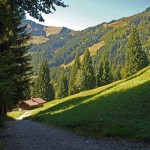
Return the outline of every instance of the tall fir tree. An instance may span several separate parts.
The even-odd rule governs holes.
[[[22,26],[22,20],[24,17],[24,12],[20,11],[18,7],[15,5],[11,5],[8,0],[4,1],[0,1],[0,27],[1,25],[0,34],[0,86],[0,98],[1,96],[0,111],[1,113],[5,113],[7,110],[7,106],[12,104],[16,104],[20,99],[24,99],[29,88],[30,75],[32,74],[30,63],[30,57],[27,53],[27,49],[28,49],[27,43],[26,43],[30,36],[26,32],[26,26]]]
[[[56,93],[55,91],[56,95],[56,99],[60,99],[65,97],[68,96],[68,81],[66,77],[66,75],[65,77],[63,73],[61,74],[60,74],[57,84],[56,89]]]
[[[35,78],[30,88],[31,92],[31,96],[34,97],[40,97],[39,92],[39,78],[37,76],[36,80]]]
[[[47,61],[43,61],[40,65],[39,68],[39,72],[37,80],[35,84],[36,88],[35,86],[36,91],[35,89],[36,96],[38,96],[42,98],[47,101],[49,100],[53,100],[54,98],[54,92],[53,87],[50,82],[50,72],[48,66]]]
[[[81,79],[82,90],[89,90],[95,88],[96,84],[96,82],[94,70],[92,64],[92,59],[91,59],[89,50],[87,50],[89,49],[85,50],[83,60],[81,65],[82,79],[81,77],[82,81]]]
[[[75,89],[75,93],[79,93],[79,92],[83,91],[84,87],[83,86],[82,81],[84,81],[84,76],[82,74],[82,70],[81,69],[79,70],[78,71],[75,77],[75,83],[74,81]]]
[[[101,86],[106,85],[112,82],[113,80],[110,68],[109,61],[108,62],[106,54],[103,54],[102,58],[101,58],[98,71],[97,75],[96,79],[97,77],[96,81],[97,79],[97,87]]]
[[[125,55],[125,67],[123,72],[123,76],[126,77],[128,77],[134,74],[145,67],[148,66],[148,58],[146,54],[142,49],[141,43],[140,41],[139,34],[136,28],[136,26],[134,26],[134,28],[133,26],[130,34],[129,37],[127,44],[127,49]]]
[[[39,20],[40,21],[44,21],[43,16],[42,18],[41,12],[48,14],[53,12],[50,10],[55,10],[55,6],[68,7],[61,0],[55,1],[56,0],[49,1],[45,0],[33,1],[29,1],[7,0],[1,0],[0,3],[0,59],[0,99],[0,114],[2,114],[6,113],[8,104],[13,104],[17,103],[20,99],[24,99],[26,97],[29,90],[29,86],[30,76],[32,73],[30,65],[30,58],[28,54],[27,56],[27,51],[28,47],[26,42],[29,38],[29,36],[26,32],[26,27],[22,25],[22,21],[21,21],[24,17],[25,16],[25,12],[27,12],[33,17]]]
[[[79,92],[78,85],[77,86],[76,81],[79,69],[80,69],[80,67],[81,63],[80,65],[80,60],[77,52],[74,62],[74,63],[71,70],[71,73],[69,81],[69,95],[75,94]]]

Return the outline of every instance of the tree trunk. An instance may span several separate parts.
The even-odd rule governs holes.
[[[1,115],[5,115],[7,112],[7,107],[6,103],[2,104],[0,106],[0,113]]]
[[[4,104],[4,114],[6,114],[8,109],[7,110],[7,105],[5,101]]]

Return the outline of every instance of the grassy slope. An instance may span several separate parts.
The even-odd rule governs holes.
[[[77,133],[84,135],[95,137],[109,137],[107,136],[115,137],[119,137],[135,139],[150,140],[150,87],[150,66],[149,66],[133,76],[125,80],[121,80],[113,83],[109,85],[105,86],[92,90],[84,92],[71,96],[65,98],[60,100],[56,100],[45,104],[45,107],[39,108],[31,111],[34,120],[43,122],[51,124],[65,128]]]
[[[97,54],[97,51],[105,45],[105,42],[103,41],[99,41],[98,43],[94,44],[90,47],[86,48],[89,49],[90,55],[93,56]],[[62,64],[61,66],[65,68],[66,67],[72,66],[74,62],[74,59],[73,61],[66,65]],[[83,59],[84,54],[83,54],[79,57],[81,62]]]
[[[7,116],[12,119],[16,119],[20,116],[24,114],[26,111],[27,110],[22,110],[24,111],[15,111],[9,112],[8,111]]]
[[[48,38],[47,38],[43,36],[32,36],[32,37],[29,42],[29,44],[39,44],[44,43],[48,41]]]
[[[58,27],[50,26],[46,26],[48,27],[44,27],[44,29],[46,33],[46,37],[47,37],[51,35],[59,34],[62,29],[62,27]]]

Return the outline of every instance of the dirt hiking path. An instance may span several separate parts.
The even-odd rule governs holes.
[[[20,120],[16,121],[9,121],[6,126],[6,127],[0,130],[0,137],[1,139],[5,139],[6,145],[5,150],[150,150],[150,144],[138,143],[132,143],[122,140],[118,141],[106,139],[94,140],[90,138],[86,138],[81,136],[78,136],[68,132],[61,129],[56,128],[29,120]]]

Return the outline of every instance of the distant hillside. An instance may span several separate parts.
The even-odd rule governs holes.
[[[105,45],[105,42],[103,41],[101,41],[87,48],[89,51],[91,56],[95,56],[97,53],[97,51]],[[65,64],[61,65],[61,66],[65,68],[73,65],[74,61],[75,60],[71,60],[73,61],[68,64],[64,65]],[[82,62],[84,54],[83,56],[83,54],[79,57],[81,62]]]
[[[112,67],[114,77],[117,79],[121,78],[120,77],[120,70],[123,66],[124,64],[125,52],[127,48],[127,43],[128,37],[130,33],[131,29],[133,25],[137,26],[137,30],[138,30],[142,46],[143,49],[147,54],[150,59],[150,17],[150,11],[147,11],[150,9],[147,9],[147,10],[141,13],[128,17],[120,19],[112,23],[106,24],[109,26],[113,24],[113,28],[105,34],[102,38],[102,40],[104,40],[106,44],[100,49],[94,59],[95,62],[99,62],[98,61],[101,57],[103,52],[105,52],[108,54],[108,58],[111,64],[111,69]],[[118,21],[120,24],[120,26],[118,26]],[[97,65],[99,64],[94,64]]]
[[[29,31],[33,30],[34,38],[33,43],[34,43],[29,52],[33,52],[32,53],[33,62],[32,60],[33,65],[37,68],[37,64],[41,61],[46,58],[49,60],[49,66],[59,66],[61,65],[66,66],[70,66],[70,64],[74,59],[77,52],[81,57],[85,50],[90,47],[90,51],[95,53],[92,57],[94,64],[94,68],[96,69],[100,60],[102,55],[104,52],[108,54],[108,58],[110,62],[112,70],[116,80],[120,79],[120,70],[124,64],[124,60],[127,40],[133,25],[136,25],[139,32],[143,50],[145,50],[150,59],[150,12],[149,8],[141,13],[128,17],[117,20],[113,20],[108,23],[103,23],[94,27],[91,27],[81,31],[76,32],[65,28],[45,27],[41,25],[33,23],[34,22],[29,21]],[[97,47],[94,45],[98,45],[100,41],[104,41],[105,45],[101,47]]]
[[[33,21],[24,19],[23,22],[23,24],[27,24],[27,32],[31,33],[29,32],[33,33],[31,34],[33,35],[31,41],[30,39],[30,43],[35,44],[39,44],[47,42],[49,38],[47,37],[60,34],[64,33],[62,34],[67,34],[71,32],[72,30],[69,29],[64,27],[58,27],[50,26],[46,26],[36,23]]]

